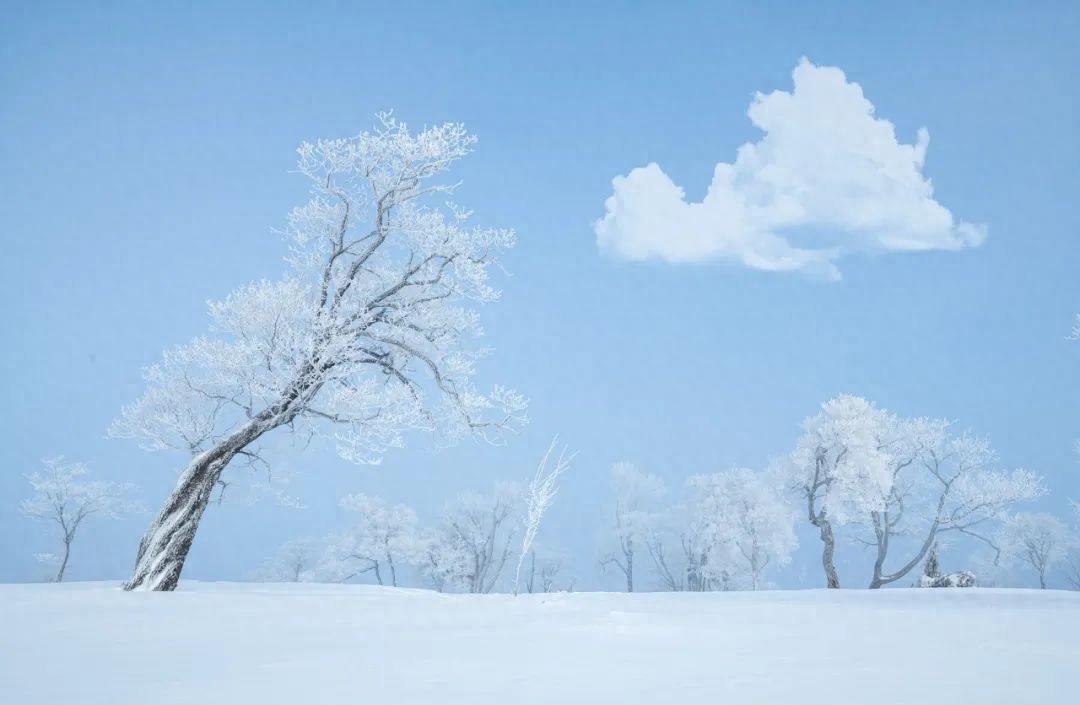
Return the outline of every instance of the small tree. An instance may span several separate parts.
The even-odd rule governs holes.
[[[665,491],[663,481],[655,475],[642,472],[630,463],[616,463],[612,468],[612,484],[615,496],[615,503],[613,515],[613,538],[616,548],[602,556],[600,563],[602,568],[612,565],[616,566],[625,579],[626,592],[634,592],[635,558],[640,552],[647,550],[648,538],[653,533],[659,517],[655,504]]]
[[[34,493],[22,502],[21,509],[25,516],[51,523],[59,532],[61,550],[55,561],[58,567],[53,581],[62,582],[69,564],[72,548],[79,529],[87,519],[92,517],[121,518],[141,510],[139,504],[127,497],[135,487],[130,484],[119,484],[83,479],[88,473],[87,467],[81,462],[66,462],[62,456],[45,460],[43,470],[26,475]],[[52,559],[54,554],[46,554],[47,559]]]
[[[924,564],[923,579],[921,583],[925,586],[941,576],[941,572],[937,552],[937,547],[935,543],[931,547],[928,553]]]
[[[488,593],[493,592],[511,554],[511,547],[514,537],[515,511],[519,501],[519,491],[514,485],[500,484],[492,495],[487,496],[474,492],[462,492],[446,507],[440,526],[428,536],[426,553],[428,574],[433,585],[439,590],[460,589],[470,593]]]
[[[1046,579],[1048,572],[1066,559],[1070,548],[1074,542],[1067,526],[1055,516],[1045,513],[1018,513],[1006,521],[999,537],[1003,557],[1010,562],[1016,562],[1030,566],[1038,577],[1040,589],[1045,589],[1047,585]]]
[[[325,549],[324,542],[314,539],[304,538],[290,540],[284,544],[271,556],[262,563],[255,575],[256,580],[263,582],[338,582],[335,576],[326,574],[320,570],[323,553]]]
[[[473,305],[496,301],[500,294],[489,284],[488,271],[514,239],[510,230],[469,227],[467,211],[444,203],[453,186],[436,180],[471,149],[476,140],[459,124],[444,124],[413,133],[389,115],[381,115],[377,129],[348,139],[321,140],[299,146],[298,171],[310,181],[311,200],[291,213],[285,235],[290,243],[290,272],[280,280],[252,283],[209,305],[214,334],[166,352],[146,373],[147,391],[123,411],[111,433],[138,440],[148,450],[178,449],[190,455],[175,487],[144,535],[127,589],[171,590],[176,586],[210,496],[235,457],[252,458],[259,439],[281,427],[333,439],[342,458],[360,463],[377,462],[386,450],[401,446],[409,429],[439,432],[449,438],[487,432],[524,419],[524,398],[499,387],[484,395],[472,385],[477,360],[484,352],[468,345],[481,331]]]
[[[403,504],[388,506],[382,499],[361,494],[345,496],[338,505],[357,517],[352,529],[332,538],[327,550],[326,570],[337,573],[343,581],[368,572],[373,574],[379,586],[388,581],[391,586],[398,586],[398,569],[404,565],[417,563],[422,552],[417,526],[416,512]]]
[[[567,448],[563,448],[553,468],[547,469],[548,462],[557,441],[556,437],[541,460],[532,479],[526,489],[524,497],[526,511],[523,517],[523,539],[515,573],[514,594],[519,594],[523,563],[530,552],[544,514],[551,505],[558,490],[557,480],[568,468],[575,454],[567,455]],[[535,567],[535,553],[532,557]],[[529,592],[533,592],[530,586]]]
[[[566,570],[568,561],[563,554],[540,550],[533,548],[529,553],[522,579],[522,589],[529,594],[536,593],[546,593],[556,591],[556,583]],[[566,579],[567,590],[572,590],[574,582],[572,576]]]
[[[794,528],[795,515],[783,496],[777,482],[763,474],[747,469],[735,469],[724,472],[693,477],[688,482],[692,495],[692,514],[701,527],[697,533],[707,547],[707,558],[697,570],[713,581],[735,581],[756,591],[762,586],[765,568],[786,564],[797,544]]]

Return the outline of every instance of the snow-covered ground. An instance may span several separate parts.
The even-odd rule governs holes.
[[[1080,593],[1014,590],[911,590],[672,594],[579,593],[524,596],[473,596],[355,586],[188,584],[174,594],[125,594],[111,584],[89,584],[0,586],[0,701],[12,704],[200,705],[365,703],[456,704],[664,704],[811,705],[944,703],[1061,704],[1080,702]]]

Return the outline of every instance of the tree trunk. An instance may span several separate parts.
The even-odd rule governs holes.
[[[140,544],[133,576],[125,586],[125,590],[143,590],[170,591],[176,588],[197,529],[215,486],[233,457],[264,434],[280,426],[291,423],[308,398],[317,391],[317,387],[302,387],[297,383],[281,401],[267,408],[209,449],[192,458],[165,504],[148,528]]]
[[[64,551],[62,561],[54,582],[59,583],[63,581],[64,576],[69,560],[71,545],[72,541],[71,538],[65,537],[64,544]]]
[[[135,569],[132,577],[125,586],[125,590],[147,590],[170,591],[175,589],[204,511],[221,474],[235,453],[230,453],[213,459],[207,458],[213,453],[205,453],[194,458],[179,480],[165,505],[152,522],[140,543]]]
[[[389,568],[391,579],[391,584],[393,587],[397,587],[396,574],[396,570],[392,555],[388,550],[386,556],[387,564]]]
[[[898,570],[891,574],[884,574],[883,567],[887,555],[891,531],[886,520],[884,527],[878,534],[877,559],[874,566],[874,570],[869,588],[876,589],[896,581],[904,577],[916,566],[921,563],[936,541],[936,537],[940,530],[938,521],[933,522],[926,538],[913,558]]]
[[[840,587],[840,583],[837,571],[834,563],[835,539],[831,523],[826,519],[820,519],[820,535],[823,545],[822,562],[827,581],[827,587],[831,589],[836,589]]]
[[[375,575],[377,582],[380,586],[384,585],[380,569],[379,561],[372,561],[372,565]]]

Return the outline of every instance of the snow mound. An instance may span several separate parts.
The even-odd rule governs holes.
[[[326,703],[546,705],[650,704],[826,705],[944,702],[1014,705],[1076,703],[1075,672],[1080,660],[1080,594],[1049,591],[971,589],[670,594],[587,593],[510,596],[447,595],[417,590],[346,586],[185,583],[176,594],[124,593],[109,583],[0,586],[0,700],[10,704],[207,705]]]

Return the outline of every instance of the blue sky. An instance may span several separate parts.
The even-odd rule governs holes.
[[[388,456],[381,468],[355,468],[323,450],[299,451],[283,437],[273,455],[308,508],[294,511],[239,496],[210,511],[186,572],[192,578],[242,577],[280,541],[323,533],[341,520],[334,501],[343,492],[364,491],[411,503],[429,520],[451,492],[524,477],[555,432],[580,453],[547,528],[548,541],[574,551],[587,585],[605,585],[592,566],[611,462],[630,459],[678,486],[687,475],[742,465],[756,467],[793,447],[801,420],[838,392],[861,394],[900,414],[945,416],[991,438],[1005,463],[1043,473],[1052,492],[1042,507],[1064,514],[1067,496],[1080,497],[1080,468],[1073,445],[1080,432],[1080,344],[1065,340],[1080,309],[1077,121],[1080,13],[1073,3],[684,3],[500,3],[431,7],[418,3],[194,3],[178,6],[112,3],[7,3],[0,12],[0,198],[4,216],[0,364],[8,401],[0,411],[0,581],[35,578],[40,531],[16,512],[26,473],[48,454],[85,459],[98,475],[136,481],[150,504],[161,502],[183,458],[149,454],[103,435],[114,415],[141,390],[140,368],[206,328],[205,302],[249,280],[279,275],[285,247],[272,231],[305,196],[303,178],[291,173],[296,145],[304,139],[356,134],[387,107],[412,124],[462,120],[481,137],[477,152],[461,164],[459,200],[475,210],[477,222],[517,228],[520,243],[507,259],[503,302],[483,311],[493,355],[482,377],[516,387],[531,397],[531,425],[502,449],[472,443],[437,451],[421,443]],[[801,58],[844,70],[908,145],[924,125],[931,135],[924,170],[939,202],[959,218],[988,227],[984,245],[962,251],[855,255],[841,259],[842,280],[756,271],[727,262],[624,261],[599,251],[593,229],[617,176],[654,161],[695,201],[703,198],[717,162],[731,162],[739,146],[762,136],[746,115],[755,92],[792,91],[792,70]],[[88,531],[72,577],[117,577],[129,569],[144,518]],[[788,582],[816,584],[814,543],[807,540]]]

